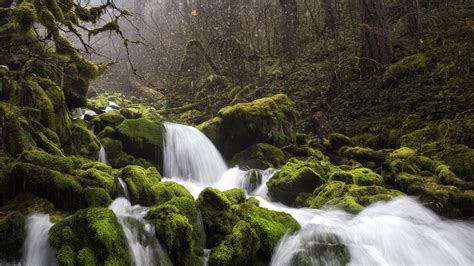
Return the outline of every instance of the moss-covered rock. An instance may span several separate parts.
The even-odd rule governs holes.
[[[0,221],[0,260],[14,263],[20,260],[22,249],[23,244],[26,237],[25,226],[25,216],[17,212],[13,212],[4,217]]]
[[[303,239],[301,244],[291,259],[291,265],[299,265],[303,266],[318,265],[345,265],[350,262],[350,253],[348,249],[340,240],[336,235],[323,233],[321,234],[310,233],[310,236]]]
[[[322,166],[317,161],[301,161],[293,158],[288,162],[276,173],[273,176],[267,184],[271,198],[277,200],[289,205],[293,204],[294,201],[299,193],[307,192],[311,192],[316,188],[320,186],[326,182],[325,177],[324,179],[325,172]]]
[[[352,170],[348,172],[353,176],[353,183],[357,185],[367,186],[374,185],[383,185],[383,177],[380,175],[367,168],[357,168]]]
[[[55,156],[40,150],[33,150],[31,151],[25,151],[19,156],[18,160],[22,162],[33,164],[47,168],[53,170],[59,171],[65,173],[73,174],[74,170],[80,167],[81,162],[73,157]]]
[[[252,228],[250,224],[244,221],[238,221],[232,229],[231,233],[225,237],[223,241],[218,246],[211,250],[208,263],[211,265],[244,265],[250,263],[255,256],[260,246],[259,238],[254,228]]]
[[[107,191],[102,188],[93,187],[89,188],[85,188],[83,192],[84,196],[84,206],[89,207],[105,207],[109,206],[112,201],[112,200]]]
[[[467,181],[474,181],[474,150],[464,145],[454,145],[444,150],[436,155],[436,157],[445,162],[451,169],[455,174]]]
[[[160,242],[164,244],[171,259],[176,265],[194,265],[201,264],[203,247],[202,236],[200,235],[198,221],[198,212],[193,198],[176,196],[169,200],[150,209],[145,219],[154,220],[156,235]]]
[[[103,113],[94,117],[92,121],[93,124],[96,132],[101,132],[104,128],[108,127],[115,128],[126,119],[125,118],[119,111],[114,111],[116,112],[111,112]]]
[[[299,229],[298,223],[288,214],[269,210],[258,206],[259,202],[255,198],[245,199],[243,190],[236,189],[222,192],[212,188],[207,188],[198,196],[197,205],[202,215],[204,227],[207,237],[207,247],[212,248],[211,255],[213,263],[217,264],[221,263],[233,265],[241,263],[250,263],[255,260],[257,256],[260,260],[269,261],[273,250],[281,237],[287,233]],[[250,232],[252,236],[253,242],[252,250],[248,249],[240,243],[240,237],[243,233],[249,237]],[[229,241],[237,241],[233,247]],[[252,232],[244,228],[248,228],[246,227],[252,228]],[[245,229],[244,233],[240,229]]]
[[[32,164],[20,162],[15,162],[8,167],[7,174],[7,184],[14,189],[14,196],[22,192],[28,192],[49,200],[60,210],[73,211],[81,208],[82,200],[82,188],[76,178],[67,174]]]
[[[86,262],[95,262],[100,265],[131,265],[131,260],[128,251],[128,245],[126,241],[124,233],[115,215],[111,210],[104,208],[90,208],[77,211],[75,214],[55,224],[49,231],[49,242],[51,246],[57,249],[57,261],[62,265],[77,265]]]
[[[160,182],[155,184],[152,188],[155,194],[155,198],[156,200],[155,204],[160,204],[170,200],[175,197],[185,197],[191,199],[193,199],[193,197],[186,188],[179,184],[175,182]]]
[[[139,166],[128,166],[120,170],[119,176],[123,179],[127,186],[129,191],[130,197],[132,204],[139,204],[145,206],[151,206],[157,203],[158,201],[155,191],[154,186],[160,184],[161,176],[157,170],[153,167],[146,169]]]
[[[0,212],[19,212],[24,215],[27,215],[36,212],[52,214],[55,210],[54,205],[47,200],[36,196],[30,193],[21,193],[1,207],[0,208]]]
[[[365,207],[375,202],[383,200],[387,200],[393,197],[405,195],[399,191],[385,188],[380,186],[366,186],[348,185],[340,181],[329,181],[324,185],[316,189],[313,194],[313,197],[309,197],[306,201],[306,206],[313,208],[321,208],[324,206],[334,206],[345,210],[352,213],[358,213]]]
[[[397,79],[416,75],[424,72],[427,67],[429,60],[427,54],[423,53],[418,53],[420,54],[415,54],[404,58],[400,60],[400,61],[389,66],[383,75],[383,78],[386,82],[395,80]]]
[[[250,103],[240,103],[233,106],[226,107],[220,110],[217,118],[200,126],[204,133],[210,134],[208,136],[220,150],[226,158],[230,159],[234,154],[247,148],[256,143],[267,143],[279,147],[294,143],[296,138],[295,126],[296,118],[296,113],[292,101],[285,95],[279,94],[272,97],[264,98],[256,100]]]
[[[231,164],[246,168],[257,169],[279,168],[285,163],[286,157],[284,153],[278,148],[269,144],[262,143],[258,143],[236,154],[231,160]]]
[[[380,165],[385,162],[386,158],[386,155],[381,151],[376,151],[370,148],[364,147],[348,147],[341,149],[341,152],[342,156],[346,157],[346,158],[355,160],[367,166],[370,166],[370,163],[375,163],[375,165]]]
[[[98,140],[92,131],[86,128],[77,125],[73,125],[72,132],[72,141],[76,150],[75,154],[90,158],[97,158],[100,148],[100,144]]]
[[[349,139],[349,137],[339,133],[331,133],[329,136],[328,141],[329,139],[329,145],[333,151],[338,151],[341,147],[345,146],[350,147],[354,146],[354,143],[350,137]]]
[[[144,158],[156,164],[161,165],[162,163],[163,143],[162,132],[162,128],[161,124],[144,118],[138,119],[125,119],[116,129],[117,138],[121,140],[124,151],[136,157]]]

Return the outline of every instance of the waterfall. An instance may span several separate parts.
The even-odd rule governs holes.
[[[143,219],[148,210],[148,208],[137,205],[133,206],[131,204],[126,198],[118,198],[113,201],[109,207],[115,214],[124,231],[128,244],[131,257],[134,265],[172,265],[169,258],[156,238],[155,233],[154,226]]]
[[[49,215],[36,213],[29,216],[28,215],[26,228],[27,234],[23,247],[22,265],[57,265],[55,257],[55,252],[53,248],[49,246],[48,239],[48,233],[53,224],[49,221]]]
[[[108,163],[107,158],[106,152],[105,149],[102,144],[100,144],[100,148],[98,157],[98,161],[106,164]]]
[[[164,175],[169,178],[180,177],[186,180],[191,180],[201,184],[211,184],[217,181],[227,169],[227,167],[222,157],[209,139],[202,133],[194,127],[170,123],[164,123],[165,130],[164,147]]]
[[[165,180],[177,182],[186,187],[195,198],[207,185],[222,190],[237,188],[244,188],[248,195],[252,195],[259,200],[261,207],[291,214],[303,228],[291,235],[287,235],[281,239],[273,254],[271,265],[298,265],[299,259],[310,265],[340,265],[346,262],[353,265],[410,265],[417,264],[474,265],[474,225],[468,222],[444,220],[410,197],[401,197],[370,205],[356,216],[337,209],[326,209],[292,208],[279,203],[266,200],[268,190],[266,183],[277,170],[270,169],[264,171],[254,170],[246,171],[236,168],[227,170],[221,156],[209,140],[196,129],[188,126],[166,123],[165,147],[164,151],[165,165]]]
[[[294,216],[301,223],[305,224],[300,231],[293,235],[287,235],[281,240],[274,253],[271,265],[291,265],[298,256],[310,256],[310,261],[322,261],[326,264],[338,264],[337,250],[330,247],[335,243],[324,243],[325,236],[336,236],[350,251],[350,265],[471,265],[474,261],[474,224],[457,221],[443,220],[433,212],[409,197],[399,197],[387,202],[378,202],[366,208],[356,216],[337,210],[322,210],[302,209],[298,210],[300,213],[292,213],[289,207],[286,211]],[[302,212],[307,212],[307,217],[301,216]],[[312,249],[316,242],[318,247]],[[325,254],[329,256],[322,258]],[[328,253],[323,251],[333,251]]]
[[[126,184],[123,180],[123,179],[119,177],[117,180],[117,193],[119,197],[123,197],[130,201],[130,198],[128,188]]]

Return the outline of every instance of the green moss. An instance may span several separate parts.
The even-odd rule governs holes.
[[[49,200],[54,204],[57,209],[71,211],[79,209],[81,207],[82,197],[82,188],[81,186],[74,177],[54,170],[50,170],[46,168],[26,163],[18,162],[12,164],[7,171],[7,182],[11,187],[15,187],[15,193],[28,192]]]
[[[41,198],[29,193],[20,193],[14,198],[5,204],[4,206],[0,207],[0,212],[10,212],[14,211],[19,212],[25,215],[36,212],[52,214],[55,210],[54,205],[46,199]]]
[[[138,119],[127,119],[120,124],[116,129],[117,137],[121,140],[124,151],[134,156],[144,158],[150,161],[161,165],[163,149],[162,127],[161,124],[144,118]]]
[[[116,158],[120,156],[122,152],[122,144],[120,140],[117,140],[109,138],[102,138],[100,141],[104,148],[106,152],[107,156],[109,160],[112,159]]]
[[[185,197],[191,199],[193,199],[192,195],[186,190],[186,188],[179,184],[175,182],[161,182],[154,184],[152,188],[154,192],[156,203],[157,204],[163,203],[175,197]]]
[[[232,229],[231,233],[215,248],[211,250],[209,261],[209,265],[243,265],[249,263],[256,254],[260,244],[258,236],[255,230],[251,226],[250,224],[244,221],[239,221]]]
[[[400,61],[389,66],[383,75],[384,81],[390,81],[409,76],[413,76],[421,73],[425,71],[429,62],[429,59],[426,53],[420,53],[419,54],[415,54],[404,58],[400,60]]]
[[[391,160],[400,159],[408,159],[416,155],[417,151],[407,147],[402,147],[398,149],[393,151],[389,156],[390,161]]]
[[[201,262],[199,257],[202,255],[202,241],[198,231],[197,216],[197,209],[193,199],[186,197],[174,197],[168,201],[150,209],[145,218],[154,220],[156,233],[157,238],[164,244],[171,259],[176,265],[192,265],[196,263]]]
[[[338,151],[341,147],[345,146],[350,147],[354,146],[354,142],[348,137],[342,134],[338,133],[333,133],[329,135],[329,144],[332,150],[334,151]]]
[[[13,21],[15,22],[18,27],[20,31],[20,32],[25,33],[29,31],[34,23],[36,22],[37,18],[35,9],[33,4],[32,4],[28,2],[23,2],[15,8],[13,9],[12,16]]]
[[[431,125],[428,125],[424,127],[411,132],[402,136],[401,135],[400,142],[401,146],[404,146],[409,147],[415,149],[420,149],[424,144],[432,142],[437,139],[438,135],[438,132],[436,128]]]
[[[20,260],[22,249],[23,244],[26,237],[25,226],[25,217],[21,214],[17,212],[9,213],[6,217],[0,219],[0,258],[7,261],[16,262]]]
[[[222,140],[220,133],[221,128],[222,118],[218,117],[211,118],[213,119],[208,120],[197,126],[197,130],[198,129],[204,133],[214,144],[214,145],[218,145]]]
[[[244,190],[243,189],[239,189],[235,188],[237,189],[231,189],[223,192],[224,196],[229,200],[231,204],[238,204],[242,203],[246,201],[246,195]]]
[[[258,143],[236,154],[231,160],[231,164],[235,165],[239,165],[241,167],[247,167],[253,169],[259,169],[278,168],[282,166],[286,161],[286,157],[284,153],[278,148],[269,144]]]
[[[217,118],[205,123],[199,127],[211,138],[226,158],[230,159],[234,154],[247,148],[256,143],[267,143],[279,147],[294,143],[296,138],[295,126],[296,120],[296,112],[290,99],[285,94],[279,94],[271,97],[256,100],[250,103],[241,103],[231,106],[226,107],[220,110]]]
[[[341,154],[346,158],[355,160],[369,167],[368,163],[372,162],[377,164],[378,165],[382,164],[385,160],[386,158],[385,154],[381,151],[376,151],[370,148],[362,147],[348,147],[341,149]]]
[[[383,200],[387,200],[393,197],[405,195],[399,191],[385,188],[380,186],[369,186],[347,185],[340,181],[329,181],[323,186],[315,190],[314,193],[315,197],[313,197],[308,200],[308,205],[312,208],[321,208],[324,206],[333,206],[347,211],[353,213],[358,213],[365,207],[375,202]]]
[[[97,188],[93,187],[95,188],[87,188],[83,190],[85,202],[83,206],[92,207],[105,207],[109,206],[112,201],[111,198],[105,189],[101,188]]]
[[[243,190],[239,190],[235,189],[222,192],[212,188],[207,188],[198,196],[197,205],[202,215],[204,227],[207,237],[207,246],[212,248],[211,255],[217,263],[224,261],[235,263],[249,262],[257,258],[254,256],[258,253],[258,258],[264,260],[269,260],[274,249],[279,240],[285,233],[292,232],[300,228],[298,224],[289,214],[269,210],[258,206],[259,202],[254,197],[247,200],[243,199]],[[260,242],[259,247],[255,247],[250,256],[241,257],[242,251],[238,243],[233,247],[229,245],[228,241],[234,237],[235,226],[243,221],[249,224],[256,234],[256,241]]]
[[[70,157],[59,156],[55,156],[40,150],[33,150],[31,151],[26,151],[22,153],[18,159],[20,161],[33,164],[44,167],[49,169],[71,174],[73,173],[75,169],[79,168],[79,162]]]
[[[367,186],[374,185],[383,185],[383,177],[378,174],[367,168],[358,168],[351,170],[350,173],[353,177],[354,184],[359,185]]]
[[[49,231],[49,244],[58,250],[57,259],[60,264],[70,265],[76,261],[96,262],[101,265],[130,265],[131,261],[128,252],[128,246],[123,231],[114,214],[111,210],[104,208],[90,208],[79,210],[73,215],[55,224]]]
[[[325,172],[321,165],[314,161],[301,161],[296,159],[292,159],[284,165],[281,170],[274,174],[267,184],[271,197],[275,200],[291,205],[294,201],[299,193],[306,192],[311,192],[316,188],[322,185],[326,181],[323,177]]]
[[[113,138],[115,134],[115,129],[109,126],[108,126],[104,128],[100,131],[98,135],[97,133],[97,137],[102,139],[103,138]]]
[[[467,181],[474,181],[474,150],[464,145],[454,145],[437,154],[436,157],[445,162],[451,169],[454,173],[463,179]]]
[[[96,261],[96,257],[93,250],[87,247],[80,250],[79,251],[77,257],[77,261],[79,265],[88,265],[86,266],[98,265],[98,262]]]
[[[125,120],[125,117],[120,114],[120,112],[116,111],[114,112],[109,112],[103,113],[94,117],[92,121],[97,131],[95,132],[101,132],[104,128],[108,127],[115,128],[121,123]]]
[[[155,186],[160,185],[161,177],[157,171],[153,168],[147,170],[139,166],[128,166],[120,170],[119,175],[124,181],[127,185],[130,195],[130,199],[133,204],[139,204],[145,206],[151,206],[159,202],[156,192]]]
[[[98,187],[105,189],[105,190],[108,194],[113,196],[114,195],[116,190],[115,183],[115,178],[111,175],[105,172],[103,172],[95,168],[90,168],[86,170],[80,170],[76,171],[76,175],[80,177],[80,178],[87,179],[88,186],[92,185]]]
[[[81,127],[76,125],[73,125],[72,137],[72,141],[74,144],[77,154],[86,157],[93,158],[97,158],[100,148],[100,144],[95,136],[93,132],[86,128]]]

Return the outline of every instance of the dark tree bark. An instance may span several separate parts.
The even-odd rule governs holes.
[[[416,34],[421,33],[422,29],[421,18],[421,10],[419,0],[403,0],[404,8],[407,14],[408,20],[408,31],[413,34]]]
[[[336,22],[337,16],[336,12],[335,1],[333,0],[321,0],[321,5],[324,11],[325,27],[326,29],[330,30],[334,30],[336,26]]]
[[[361,6],[361,33],[362,49],[361,54],[363,58],[361,62],[364,73],[368,73],[389,63],[391,51],[390,44],[390,35],[388,23],[383,4],[383,0],[360,0]]]
[[[297,5],[296,0],[279,0],[283,15],[282,24],[282,30],[283,32],[281,40],[283,52],[287,58],[291,60],[296,58],[297,54],[297,34],[298,26]]]

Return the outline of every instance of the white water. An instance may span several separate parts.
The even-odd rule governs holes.
[[[122,197],[115,199],[109,207],[116,215],[119,223],[122,225],[129,247],[129,252],[132,258],[133,264],[138,266],[143,265],[172,265],[167,255],[156,238],[155,233],[154,226],[143,219],[147,212],[148,208],[137,205],[132,206],[130,202],[126,199]]]
[[[217,181],[227,169],[227,167],[221,155],[207,137],[194,127],[187,126],[170,123],[164,123],[165,130],[164,147],[164,175],[167,177],[177,177],[204,185],[205,184],[211,184]]]
[[[249,185],[248,178],[251,173],[235,168],[225,171],[222,158],[209,140],[203,141],[204,136],[191,127],[181,125],[166,123],[165,155],[165,180],[178,182],[187,188],[195,199],[205,187],[210,186],[223,190],[234,188],[244,188],[249,195],[253,195],[259,200],[262,207],[291,214],[303,228],[296,234],[284,236],[274,252],[271,265],[290,265],[294,255],[315,241],[320,241],[324,235],[335,235],[349,250],[352,265],[435,265],[474,265],[474,225],[468,222],[444,220],[411,198],[407,197],[396,198],[386,202],[380,202],[369,206],[356,216],[337,209],[301,209],[291,208],[279,203],[266,200],[268,190],[266,183],[276,171],[272,169],[260,172],[261,185]],[[311,250],[307,250],[313,264],[320,263],[338,265],[337,257],[320,258],[320,254],[313,254]]]
[[[108,105],[105,109],[104,111],[106,112],[110,112],[114,111],[114,110],[119,108],[119,105],[113,101],[109,101],[108,104]]]
[[[35,214],[29,215],[27,219],[26,232],[27,230],[27,236],[25,240],[23,248],[22,265],[57,265],[55,257],[55,250],[51,248],[48,242],[48,233],[53,224],[49,221],[49,215],[36,213]]]
[[[98,161],[103,163],[108,164],[107,157],[105,149],[101,143],[99,152],[98,157]]]
[[[130,198],[128,188],[126,184],[123,180],[123,179],[119,177],[117,180],[117,189],[118,195],[119,197],[123,197],[130,201]]]

